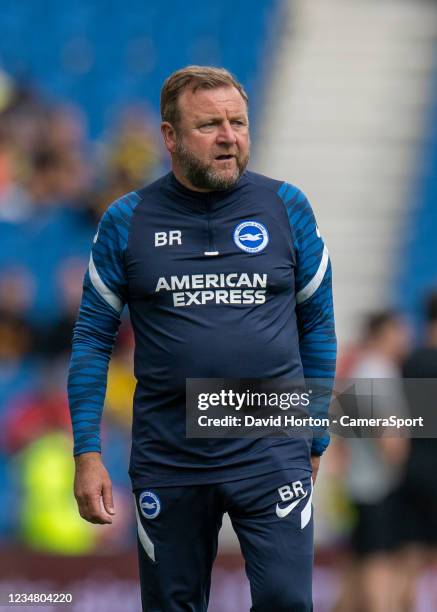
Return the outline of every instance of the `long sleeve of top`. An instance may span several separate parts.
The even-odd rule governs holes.
[[[321,236],[311,207],[304,194],[285,182],[280,191],[280,195],[286,206],[294,241],[297,260],[296,285],[296,308],[299,337],[300,354],[305,378],[327,378],[319,399],[314,398],[311,414],[315,417],[327,416],[336,366],[336,342],[332,288],[332,271],[328,250]],[[322,427],[315,435],[312,445],[312,454],[321,455],[329,444],[329,435]]]
[[[108,365],[120,323],[120,316],[126,300],[127,282],[123,258],[124,251],[127,241],[129,221],[138,198],[135,194],[129,194],[110,207],[101,219],[91,252],[89,265],[84,278],[82,299],[73,337],[73,349],[69,372],[68,391],[74,438],[74,454],[101,450],[100,425],[106,390]]]

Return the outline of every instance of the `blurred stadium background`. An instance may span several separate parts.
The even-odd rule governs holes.
[[[160,141],[158,104],[161,84],[171,71],[190,63],[222,65],[236,74],[250,94],[253,141],[252,169],[300,185],[312,202],[333,261],[337,326],[341,352],[340,371],[347,374],[356,355],[361,321],[368,312],[394,306],[410,328],[410,348],[421,339],[420,304],[425,293],[437,283],[437,3],[431,1],[377,0],[224,0],[212,2],[66,0],[61,4],[52,0],[1,1],[0,18],[0,591],[36,592],[61,590],[74,593],[76,611],[139,610],[135,547],[135,521],[127,474],[133,382],[131,371],[132,339],[127,319],[123,325],[111,365],[104,420],[104,460],[114,483],[117,514],[113,527],[95,527],[80,520],[72,493],[71,441],[65,390],[71,334],[90,246],[99,217],[110,201],[166,172],[169,164]],[[314,589],[315,611],[352,610],[339,604],[345,570],[351,559],[350,541],[355,511],[348,494],[344,453],[334,445],[323,462],[315,502],[317,521]],[[213,581],[211,612],[243,612],[248,609],[249,594],[237,545],[229,525],[225,524]],[[437,576],[430,565],[421,569],[415,610],[437,611]]]

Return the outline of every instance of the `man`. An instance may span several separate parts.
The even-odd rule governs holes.
[[[211,571],[223,514],[228,511],[240,542],[251,587],[254,611],[311,610],[311,585],[313,550],[311,510],[311,468],[315,479],[320,458],[330,437],[305,438],[221,439],[192,440],[185,437],[185,382],[187,378],[265,378],[334,375],[336,353],[329,258],[306,197],[294,186],[246,171],[249,155],[248,99],[243,87],[224,69],[190,66],[169,76],[161,92],[162,135],[172,161],[172,171],[148,187],[128,195],[111,205],[100,222],[84,284],[84,295],[75,332],[69,383],[70,402],[75,440],[76,470],[75,492],[82,517],[97,523],[111,522],[113,511],[110,479],[100,459],[99,425],[105,393],[106,371],[123,304],[128,303],[136,340],[135,361],[136,387],[130,472],[136,501],[143,610],[155,611],[207,610]]]
[[[414,609],[416,604],[418,580],[422,571],[428,566],[434,565],[437,560],[437,476],[435,468],[437,461],[437,444],[434,438],[414,437],[410,440],[411,445],[400,490],[402,502],[401,540],[404,547],[403,556],[405,569],[404,578],[406,609]],[[426,298],[424,305],[424,345],[415,348],[408,357],[403,365],[403,374],[410,417],[425,417],[425,423],[435,414],[435,395],[431,390],[432,381],[437,379],[437,293],[434,289]],[[413,379],[428,379],[422,381]]]
[[[408,440],[388,430],[378,438],[357,437],[345,439],[343,444],[347,460],[346,486],[354,511],[355,522],[351,540],[351,547],[354,554],[353,563],[349,563],[344,578],[344,591],[336,609],[351,611],[363,608],[369,612],[380,612],[403,609],[400,603],[401,595],[400,567],[397,561],[396,553],[399,548],[399,537],[400,499],[398,489],[403,466],[408,452]],[[361,353],[349,375],[353,379],[380,379],[380,384],[375,385],[372,407],[379,418],[392,415],[405,416],[405,408],[400,375],[400,365],[405,356],[408,346],[408,329],[398,312],[383,309],[369,314],[364,324]]]

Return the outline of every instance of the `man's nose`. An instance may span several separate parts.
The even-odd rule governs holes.
[[[229,121],[224,121],[220,126],[217,138],[217,142],[224,144],[236,144],[236,135]]]

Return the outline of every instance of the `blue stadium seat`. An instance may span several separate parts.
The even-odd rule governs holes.
[[[206,3],[202,0],[194,0],[190,3],[130,0],[128,4],[120,0],[113,0],[109,5],[101,0],[91,3],[86,0],[67,0],[61,5],[54,0],[36,0],[31,3],[20,3],[4,0],[0,14],[0,57],[4,68],[14,74],[27,74],[53,96],[75,100],[88,114],[92,138],[100,134],[104,126],[105,107],[128,101],[131,95],[143,98],[157,111],[159,100],[159,92],[163,79],[172,71],[189,63],[210,63],[225,66],[237,75],[251,95],[258,73],[262,66],[268,24],[280,4],[280,0],[258,0],[256,7],[248,0],[224,0],[219,3]],[[88,70],[75,72],[69,63],[68,52],[73,56],[83,40],[88,45],[93,57]],[[132,41],[149,39],[154,56],[154,61],[132,64]]]

